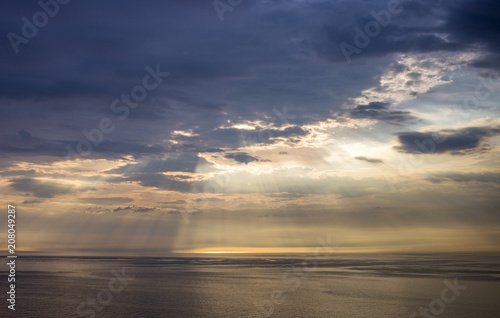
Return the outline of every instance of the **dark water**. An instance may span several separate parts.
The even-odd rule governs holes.
[[[97,317],[288,317],[409,317],[418,310],[434,306],[432,316],[460,318],[471,317],[500,318],[500,258],[495,255],[338,255],[323,259],[310,258],[304,263],[307,255],[243,257],[239,256],[147,258],[119,258],[20,257],[17,262],[16,297],[16,313],[7,309],[8,302],[4,299],[0,312],[0,317],[93,317],[92,312]],[[448,289],[444,291],[447,302],[442,300],[443,289],[447,288],[446,281],[460,285],[455,294]],[[5,266],[2,272],[2,289],[5,296],[7,291]],[[85,304],[89,300],[94,306]]]

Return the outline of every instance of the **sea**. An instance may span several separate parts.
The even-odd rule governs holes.
[[[53,318],[64,317],[223,317],[242,318],[273,317],[294,318],[317,317],[383,317],[500,318],[500,256],[496,254],[442,254],[342,254],[325,257],[318,255],[259,255],[233,254],[173,255],[169,257],[73,257],[19,256],[16,260],[15,306],[9,309],[10,288],[7,265],[2,266],[2,292],[4,296],[0,310],[0,317],[48,317]]]

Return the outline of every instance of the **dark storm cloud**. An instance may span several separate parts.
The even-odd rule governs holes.
[[[222,27],[211,3],[197,3],[169,1],[128,2],[125,6],[122,2],[113,0],[105,3],[97,1],[73,2],[61,7],[58,14],[27,43],[19,46],[19,54],[15,54],[7,37],[2,37],[2,59],[5,63],[0,82],[1,86],[0,97],[18,98],[37,97],[55,97],[101,95],[116,95],[136,85],[142,78],[145,66],[151,63],[159,63],[176,77],[172,79],[173,83],[184,84],[221,77],[236,76],[241,75],[246,65],[216,54],[218,50],[230,50],[234,43],[244,44],[248,39],[234,35],[218,39],[213,29]],[[3,10],[5,18],[0,26],[3,35],[12,32],[21,35],[22,16],[30,17],[41,8],[34,2],[20,1],[7,5]],[[204,45],[204,54],[199,54],[194,44]],[[203,41],[210,38],[215,40],[202,44]],[[202,24],[206,28],[198,28]],[[37,65],[30,64],[36,61]],[[185,17],[179,20],[179,16]]]
[[[274,7],[252,2],[254,9],[238,7],[240,18],[255,25],[253,32],[247,28],[244,34],[234,33],[219,21],[211,3],[166,1],[130,2],[125,5],[119,1],[74,2],[61,7],[59,14],[26,45],[21,45],[19,55],[14,54],[7,38],[3,37],[2,48],[3,71],[0,80],[0,96],[12,98],[105,95],[116,95],[133,86],[142,78],[145,66],[151,63],[158,63],[172,74],[171,83],[177,86],[202,81],[247,75],[247,71],[257,62],[266,63],[291,60],[277,49],[259,50],[254,49],[273,40],[268,28],[278,24],[298,33],[313,24],[305,18],[319,13],[324,24],[317,27],[317,34],[311,34],[298,45],[304,51],[313,49],[323,56],[326,44],[318,41],[325,30],[338,52],[328,58],[343,61],[338,45],[343,39],[352,42],[353,26],[363,26],[373,19],[369,11],[386,9],[388,1],[321,2],[298,6],[280,4]],[[413,51],[424,52],[444,50],[465,50],[473,45],[482,44],[492,51],[499,47],[496,37],[499,30],[500,4],[493,0],[471,1],[427,1],[402,1],[403,12],[392,17],[392,21],[363,51],[364,56]],[[24,15],[29,17],[40,8],[32,1],[9,2],[4,11],[5,18],[0,27],[4,34],[20,31],[22,25],[20,18]],[[405,26],[408,21],[415,17],[424,21],[419,25]],[[355,20],[335,19],[344,11]],[[447,33],[451,40],[444,40],[436,33]],[[328,15],[337,22],[327,25]]]
[[[364,161],[370,163],[376,164],[381,163],[383,163],[383,161],[379,159],[372,158],[368,158],[363,156],[358,156],[360,157],[355,157],[356,160]]]
[[[52,153],[55,155],[61,155],[64,150],[64,144],[58,141],[54,141],[46,140],[32,136],[29,132],[23,130],[19,130],[16,135],[5,135],[0,137],[0,150],[3,150],[4,152],[19,153],[36,153],[43,154]]]
[[[135,143],[116,141],[105,141],[100,144],[96,147],[94,151],[99,153],[116,154],[125,154],[139,155],[146,154],[160,154],[166,151],[163,147],[156,145],[149,145],[145,143]],[[75,144],[75,150],[76,148],[76,142],[72,142]]]
[[[451,39],[464,44],[482,44],[486,46],[491,50],[497,51],[500,47],[498,40],[498,35],[500,31],[500,2],[493,0],[469,0],[467,1],[461,1],[451,2],[451,8],[447,19],[442,28],[451,35]]]
[[[437,154],[448,153],[454,155],[461,155],[477,151],[484,151],[488,148],[485,142],[487,138],[500,134],[500,129],[488,127],[470,127],[457,130],[446,130],[434,132],[405,132],[397,134],[400,145],[395,148],[401,152],[423,154]]]
[[[471,182],[488,183],[494,183],[500,186],[500,173],[493,172],[491,173],[444,173],[434,174],[427,178],[427,180],[436,183],[447,182],[447,181],[463,183]]]
[[[164,29],[159,25],[170,26],[175,23],[171,18],[187,7],[186,3],[176,3],[172,1],[151,1],[147,4],[137,1],[125,5],[121,2],[112,0],[105,3],[95,1],[73,2],[60,8],[59,14],[44,27],[38,33],[28,44],[20,46],[20,54],[15,55],[6,36],[3,44],[7,49],[2,54],[21,68],[16,71],[24,73],[26,79],[43,81],[46,85],[40,87],[46,89],[40,91],[43,95],[66,94],[73,92],[80,92],[80,88],[99,87],[99,90],[114,91],[111,87],[112,83],[106,84],[106,78],[130,77],[139,76],[145,65],[126,64],[127,56],[136,59],[155,56],[137,44],[155,43],[159,44],[161,40],[169,40],[173,34],[172,28]],[[40,9],[36,2],[18,1],[3,8],[7,19],[1,27],[5,34],[9,32],[21,33],[21,16],[32,17],[33,13]],[[41,74],[48,75],[44,72],[28,73],[29,65],[22,66],[19,56],[25,59],[33,59],[37,55],[42,64],[35,70],[42,71],[42,65],[49,65],[53,67],[52,77],[36,76]],[[66,78],[63,66],[58,66],[58,62],[61,58],[72,77]],[[100,71],[105,76],[97,81],[93,74]],[[57,58],[46,53],[51,52],[57,53]],[[143,21],[144,23],[128,23],[131,21]],[[22,96],[27,96],[31,90],[27,90]],[[118,70],[113,73],[106,72],[113,69]],[[87,54],[92,52],[99,52],[99,54]],[[180,68],[187,63],[180,63]],[[193,12],[203,6],[199,5]],[[156,9],[151,11],[151,5]],[[95,93],[91,88],[90,92]],[[58,52],[53,49],[58,48]]]
[[[370,39],[369,45],[365,47],[359,55],[354,54],[352,59],[374,56],[379,56],[394,53],[450,51],[465,51],[479,46],[484,48],[487,52],[497,52],[500,47],[497,37],[500,31],[500,2],[493,0],[477,0],[439,1],[425,0],[423,1],[402,1],[402,12],[391,17],[391,23],[381,28],[381,33]],[[387,1],[372,2],[369,8],[358,9],[355,14],[362,17],[355,22],[351,22],[351,26],[335,24],[328,25],[326,29],[330,39],[335,45],[330,47],[330,53],[322,52],[325,57],[333,61],[346,61],[338,45],[342,42],[354,45],[354,27],[364,28],[368,22],[373,21],[374,17],[370,13],[371,9],[377,12],[381,10],[387,10]],[[408,21],[418,21],[410,26]],[[447,39],[443,38],[440,34],[447,34]]]
[[[46,155],[63,157],[69,154],[66,148],[68,146],[73,149],[77,149],[78,145],[81,141],[75,140],[66,140],[56,139],[52,140],[36,137],[25,131],[20,131],[15,135],[7,135],[0,137],[0,150],[11,153],[18,154]],[[134,143],[118,141],[103,140],[97,147],[93,147],[92,151],[93,155],[97,154],[98,157],[105,155],[113,157],[128,155],[160,154],[166,150],[158,145],[148,145],[144,143]]]
[[[491,69],[496,70],[500,70],[500,54],[490,54],[483,57],[479,58],[470,65],[479,68]]]
[[[395,125],[399,125],[402,123],[411,121],[415,121],[418,119],[416,117],[412,116],[410,112],[398,110],[391,109],[389,108],[390,104],[383,102],[372,102],[367,105],[359,105],[353,110],[349,112],[349,116],[352,118],[369,119],[373,119],[390,123]]]
[[[259,161],[259,158],[251,156],[248,154],[244,152],[240,152],[236,153],[229,153],[224,156],[226,158],[232,159],[236,161],[237,162],[247,164],[253,162]]]
[[[56,196],[86,191],[96,190],[92,188],[79,188],[69,185],[64,185],[56,182],[48,181],[42,181],[37,179],[31,178],[20,178],[18,179],[13,179],[9,180],[10,185],[13,189],[17,191],[29,193],[34,196],[40,198],[52,198]]]
[[[0,84],[2,88],[0,91],[0,98],[18,98],[23,99],[31,97],[63,97],[77,95],[84,95],[103,94],[107,92],[105,88],[96,84],[85,83],[80,81],[69,81],[54,79],[47,80],[42,78],[15,78],[13,73],[11,74],[4,74],[0,75]]]

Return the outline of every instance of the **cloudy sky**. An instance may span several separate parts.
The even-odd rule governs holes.
[[[66,254],[164,255],[173,252],[304,252],[313,250],[326,237],[343,252],[489,251],[500,250],[500,121],[498,104],[500,100],[500,3],[494,0],[442,0],[382,1],[321,0],[159,1],[48,1],[45,7],[28,0],[5,2],[1,11],[0,92],[0,186],[3,205],[14,204],[18,211],[18,248],[27,252]]]

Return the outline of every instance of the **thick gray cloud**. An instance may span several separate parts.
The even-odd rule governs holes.
[[[500,54],[489,54],[485,56],[478,59],[471,64],[473,66],[478,68],[482,68],[496,70],[500,70]]]
[[[390,123],[396,125],[400,125],[405,122],[416,121],[417,119],[416,117],[412,116],[410,112],[406,111],[391,109],[389,103],[383,102],[372,102],[366,105],[359,105],[353,110],[349,112],[350,117],[354,118],[373,119]]]
[[[434,132],[405,132],[397,134],[400,145],[395,148],[401,152],[421,154],[437,154],[448,153],[454,155],[461,155],[477,151],[484,151],[488,149],[485,143],[487,138],[495,135],[500,134],[500,129],[489,127],[470,127],[457,130],[446,130]]]
[[[229,158],[234,160],[237,162],[247,164],[252,162],[259,161],[259,158],[255,157],[252,156],[244,152],[240,152],[236,153],[229,153],[224,156],[225,158]]]
[[[370,42],[368,46],[362,49],[361,54],[353,54],[353,60],[381,56],[394,53],[426,52],[449,51],[454,52],[481,47],[487,52],[498,52],[499,46],[496,35],[500,32],[500,4],[494,0],[481,0],[435,1],[431,0],[415,1],[401,1],[402,12],[391,17],[391,23],[381,29],[380,33],[372,39],[368,38]],[[371,3],[370,8],[364,8],[363,12],[358,9],[352,13],[358,18],[349,25],[334,23],[328,25],[327,30],[333,45],[322,55],[335,62],[345,61],[343,54],[338,46],[343,41],[352,45],[355,34],[354,27],[364,28],[368,22],[373,21],[374,17],[370,13],[372,9],[377,12],[387,9],[387,1],[377,1]],[[357,1],[353,1],[352,7],[356,7]],[[448,37],[443,38],[440,34],[444,34]],[[409,21],[414,21],[411,25]]]
[[[75,157],[90,158],[95,158],[110,157],[114,158],[126,155],[140,156],[143,155],[160,154],[167,151],[163,147],[156,145],[149,145],[143,142],[131,142],[104,140],[94,147],[90,142],[82,137],[82,141],[76,140],[72,140],[56,139],[52,140],[36,137],[25,131],[20,131],[14,135],[5,135],[0,137],[0,150],[13,154],[18,154],[31,156],[36,155],[43,155],[61,157],[71,156],[74,151]],[[82,147],[83,151],[77,153],[79,146],[83,141],[91,145],[91,152],[87,154],[88,148]],[[71,148],[73,152],[67,150],[67,146]]]

